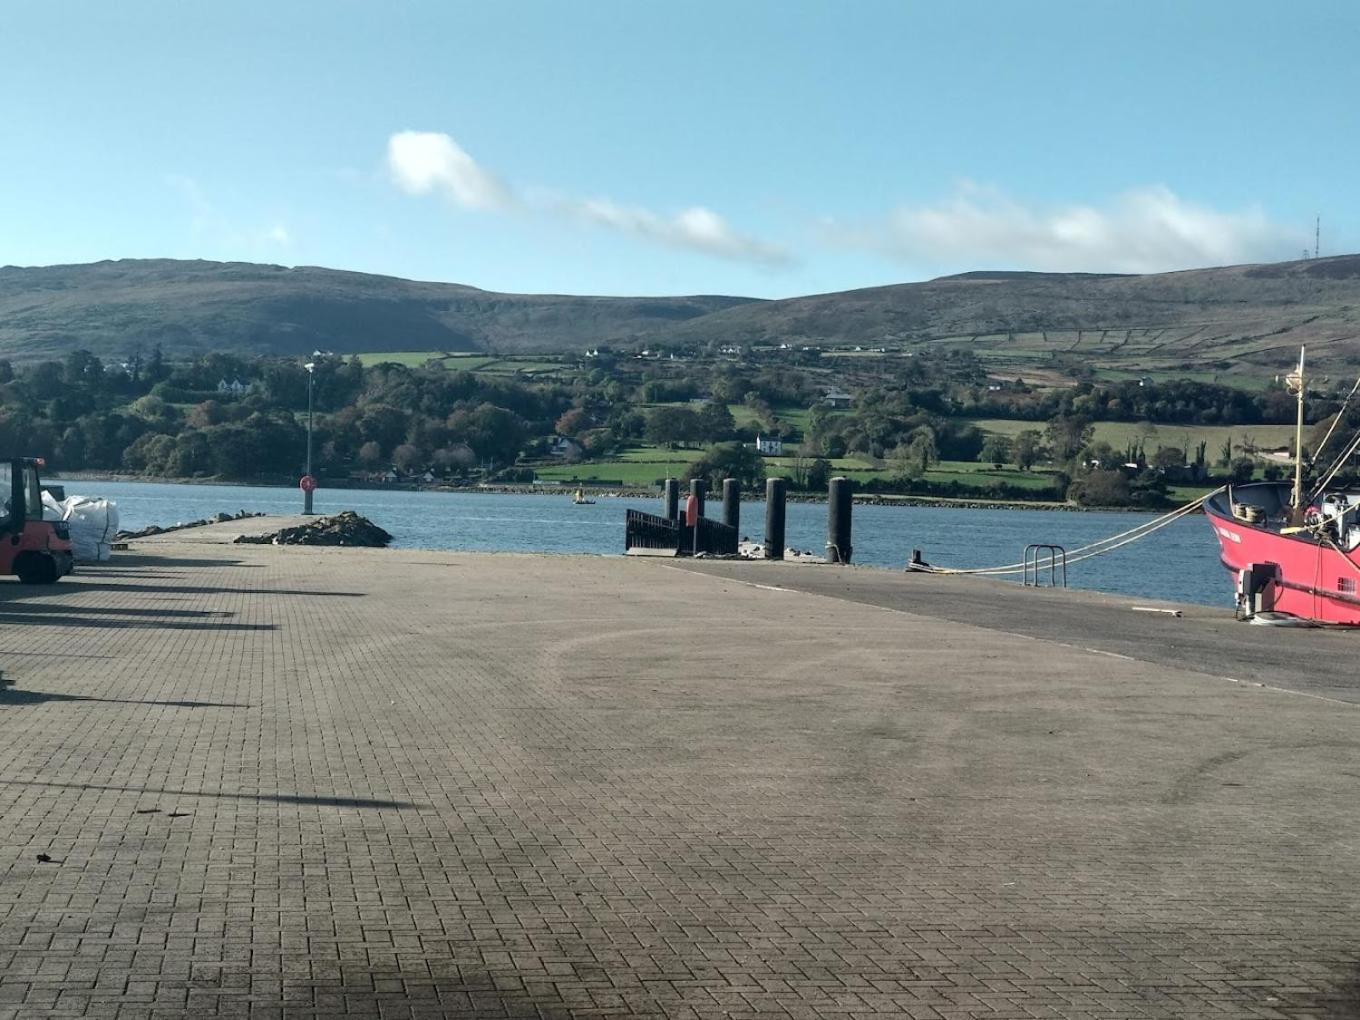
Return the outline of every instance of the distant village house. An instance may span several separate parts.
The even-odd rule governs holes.
[[[755,444],[757,452],[763,455],[770,456],[777,456],[782,455],[783,449],[783,439],[776,437],[766,437],[757,435]]]
[[[853,404],[853,395],[839,390],[829,390],[824,395],[824,403],[828,406],[838,409],[849,409]]]
[[[549,451],[552,456],[570,460],[579,458],[583,451],[582,446],[574,440],[561,436],[554,436],[549,447]]]

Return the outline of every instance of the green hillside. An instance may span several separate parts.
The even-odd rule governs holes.
[[[603,343],[630,344],[674,323],[752,300],[728,297],[611,298],[500,294],[454,284],[429,283],[321,268],[173,260],[124,260],[86,265],[0,269],[0,355],[31,361],[82,347],[108,359],[126,358],[131,350],[161,346],[170,357],[187,357],[214,350],[253,354],[303,355],[317,349],[346,354],[360,352],[478,352],[507,353],[574,350]]]
[[[455,284],[430,283],[319,268],[194,261],[134,260],[39,268],[0,267],[0,356],[31,361],[83,347],[111,360],[159,345],[173,358],[214,350],[295,356],[321,349],[342,353],[392,353],[404,360],[464,352],[499,356],[578,351],[600,345],[630,348],[660,344],[696,349],[735,344],[776,353],[811,346],[830,353],[898,357],[926,351],[964,351],[976,356],[995,377],[1050,381],[1093,369],[1109,376],[1190,377],[1231,381],[1278,368],[1302,344],[1309,345],[1311,362],[1326,372],[1360,364],[1360,256],[1138,276],[978,272],[924,282],[770,301],[721,296],[621,297],[503,294]]]

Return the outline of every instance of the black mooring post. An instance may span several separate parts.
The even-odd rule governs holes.
[[[852,504],[852,492],[850,479],[843,477],[835,477],[829,480],[828,491],[828,534],[825,558],[827,562],[849,564],[852,556],[852,528],[851,524]]]
[[[664,517],[669,520],[676,520],[679,516],[679,480],[675,478],[667,478],[664,482],[663,493]]]
[[[728,478],[723,480],[722,489],[722,524],[735,529],[739,529],[740,523],[740,483],[736,479]]]
[[[765,547],[765,558],[772,560],[783,560],[785,550],[785,513],[786,479],[779,477],[767,478],[766,495]]]

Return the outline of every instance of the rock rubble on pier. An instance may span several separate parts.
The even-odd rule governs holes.
[[[118,542],[154,536],[181,530],[265,516],[263,512],[253,512],[241,510],[235,514],[220,512],[204,519],[165,526],[153,525],[133,531],[119,531],[116,536]]]
[[[238,544],[309,545],[324,546],[385,547],[392,541],[392,535],[366,518],[352,511],[345,511],[338,514],[261,535],[241,535],[234,540]]]

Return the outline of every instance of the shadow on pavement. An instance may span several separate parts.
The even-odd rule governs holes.
[[[0,601],[0,621],[26,624],[32,626],[57,626],[79,628],[115,628],[247,631],[271,631],[279,629],[277,624],[251,624],[226,622],[234,613],[218,611],[192,611],[149,608],[141,609],[126,609],[92,608],[58,603],[16,602]]]
[[[407,809],[418,809],[424,807],[416,802],[353,797],[274,793],[236,793],[213,791],[174,789],[119,785],[109,785],[30,780],[0,780],[0,785],[8,785],[89,791],[127,792],[222,799],[249,800],[336,807]]]
[[[171,567],[221,567],[263,569],[264,564],[256,563],[248,563],[239,559],[225,558],[208,559],[176,556],[162,556],[149,553],[131,552],[117,554],[114,559],[103,562],[80,562],[77,567],[77,573],[93,574],[105,571],[152,566]]]
[[[8,687],[0,688],[0,707],[11,705],[32,705],[50,702],[80,702],[194,708],[250,708],[248,703],[221,703],[185,700],[143,700],[108,698],[38,691]]]
[[[82,606],[78,609],[58,603],[38,602],[10,603],[0,602],[0,614],[10,614],[21,615],[77,612],[83,616],[142,617],[161,617],[194,619],[227,618],[235,614],[222,610],[205,610],[138,608],[90,607]]]
[[[285,589],[281,588],[245,588],[229,585],[213,587],[200,585],[148,584],[144,585],[101,581],[80,581],[64,588],[66,592],[106,591],[151,594],[161,593],[269,595],[361,597],[367,593],[361,592]],[[62,593],[62,585],[60,581],[57,586],[25,586],[17,585],[0,587],[0,600],[6,596],[29,597]]]

